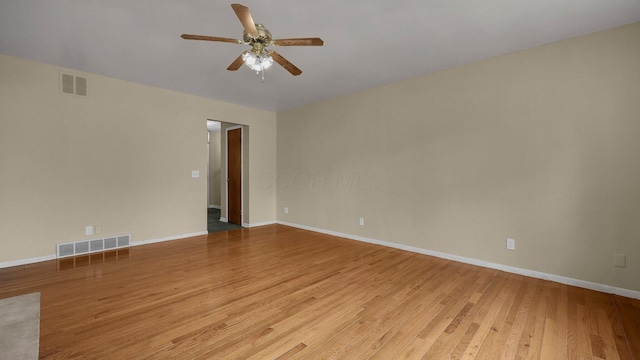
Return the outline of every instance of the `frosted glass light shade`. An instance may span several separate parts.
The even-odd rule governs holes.
[[[247,66],[253,70],[258,72],[269,68],[273,63],[273,59],[268,53],[264,52],[258,55],[252,51],[247,50],[242,54],[242,58],[244,62]]]

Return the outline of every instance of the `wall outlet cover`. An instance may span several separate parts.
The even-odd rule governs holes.
[[[624,268],[626,267],[626,255],[624,254],[614,254],[614,265],[615,267]]]

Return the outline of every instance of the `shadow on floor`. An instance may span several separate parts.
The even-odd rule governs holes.
[[[208,208],[208,224],[207,228],[209,233],[214,232],[226,231],[236,229],[242,228],[242,226],[235,224],[220,221],[221,212],[220,209]]]

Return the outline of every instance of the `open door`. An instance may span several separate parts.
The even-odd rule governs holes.
[[[226,129],[227,141],[227,222],[235,224],[242,225],[242,127]]]

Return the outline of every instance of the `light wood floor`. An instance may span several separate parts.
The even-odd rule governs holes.
[[[78,358],[87,359],[302,359],[421,359],[472,358],[483,359],[640,359],[640,301],[397,250],[277,225],[266,226],[130,248],[116,252],[10,268],[0,269],[0,298],[33,292],[42,293],[40,355],[44,359]]]

